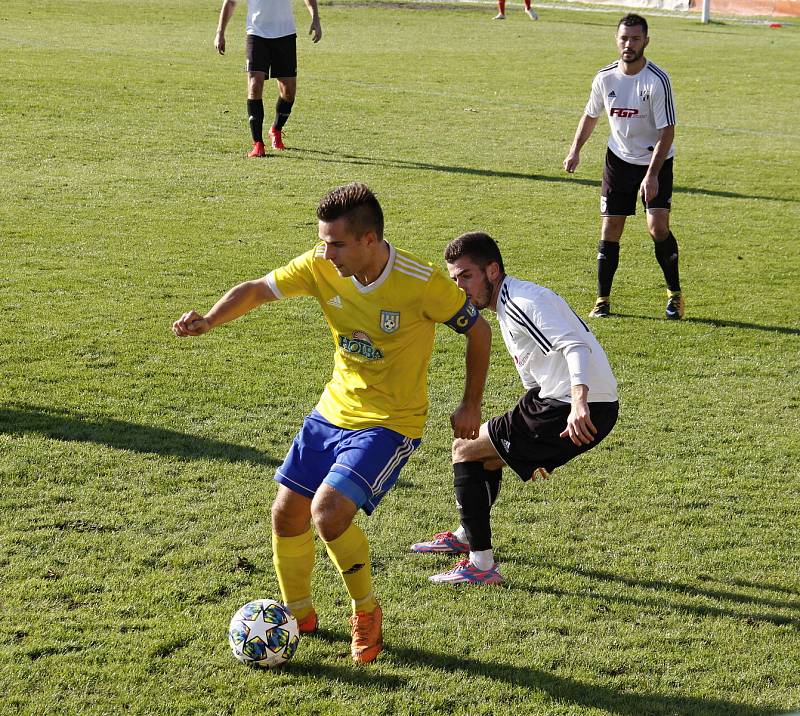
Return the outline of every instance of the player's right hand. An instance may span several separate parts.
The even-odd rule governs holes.
[[[212,328],[206,318],[197,313],[193,310],[183,314],[178,320],[173,323],[172,328],[173,333],[179,337],[198,336],[208,332]]]
[[[216,49],[220,55],[225,55],[226,43],[224,34],[220,32],[217,32],[215,38],[214,45]]]
[[[322,32],[321,23],[319,17],[314,17],[311,22],[310,28],[308,33],[311,37],[313,43],[317,43],[321,40],[322,36]]]
[[[564,169],[569,173],[573,173],[577,168],[580,161],[580,155],[574,152],[570,152],[564,160],[563,163]]]

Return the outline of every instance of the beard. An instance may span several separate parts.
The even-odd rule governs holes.
[[[638,51],[632,50],[626,50],[621,53],[621,58],[624,62],[629,63],[633,63],[637,61],[643,57],[644,49]],[[625,56],[628,55],[628,57]],[[632,57],[629,56],[632,55]]]
[[[488,277],[484,276],[482,291],[480,295],[472,297],[471,302],[479,311],[485,309],[489,306],[494,288]]]

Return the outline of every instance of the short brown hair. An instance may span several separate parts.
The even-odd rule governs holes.
[[[332,222],[342,217],[346,217],[350,229],[359,237],[371,230],[375,231],[379,239],[383,239],[384,221],[382,209],[374,193],[364,184],[354,182],[333,189],[326,194],[320,201],[316,211],[318,219],[325,222]]]
[[[617,29],[622,25],[627,27],[642,26],[644,37],[648,37],[648,24],[645,18],[637,14],[630,13],[626,15],[618,22]]]
[[[469,232],[463,234],[450,242],[445,249],[444,256],[446,262],[451,263],[462,257],[468,257],[483,269],[492,262],[496,262],[504,275],[505,271],[502,256],[495,240],[485,232]]]

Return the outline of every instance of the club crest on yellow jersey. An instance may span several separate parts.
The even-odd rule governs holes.
[[[380,317],[380,326],[383,331],[387,333],[392,333],[398,330],[400,323],[400,312],[381,310]]]

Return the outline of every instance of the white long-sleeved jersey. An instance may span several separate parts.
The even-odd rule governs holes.
[[[588,402],[612,402],[617,400],[617,384],[604,350],[588,327],[575,313],[565,300],[549,289],[533,283],[506,276],[501,285],[497,305],[497,315],[505,344],[515,363],[525,389],[541,386],[539,397],[571,403],[571,386],[585,383],[589,387]]]

